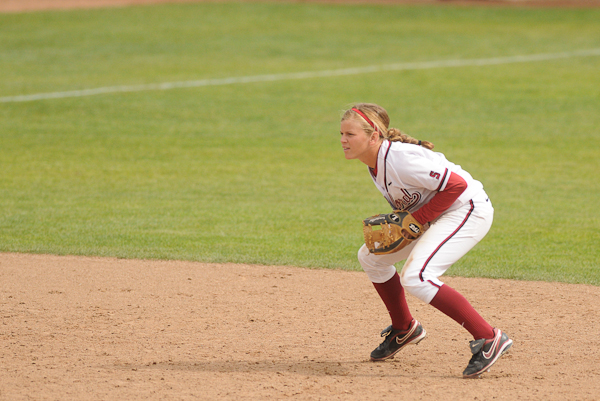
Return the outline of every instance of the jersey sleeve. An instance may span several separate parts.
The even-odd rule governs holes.
[[[451,206],[466,189],[468,185],[466,181],[459,175],[453,172],[451,172],[443,190],[438,191],[429,202],[413,213],[413,216],[421,225],[432,221]]]

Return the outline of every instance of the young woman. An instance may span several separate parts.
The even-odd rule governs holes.
[[[405,298],[405,290],[444,313],[466,329],[475,338],[470,343],[472,356],[462,376],[474,379],[489,369],[512,345],[512,340],[500,330],[491,326],[461,294],[439,280],[441,275],[480,241],[490,229],[493,218],[493,207],[481,184],[459,166],[448,161],[443,154],[433,151],[433,143],[414,139],[395,128],[389,128],[390,119],[385,109],[375,104],[361,103],[346,111],[341,118],[341,143],[346,159],[357,159],[367,165],[374,183],[393,209],[409,211],[417,221],[427,228],[423,235],[399,252],[383,255],[372,255],[364,244],[357,253],[359,261],[388,310],[392,324],[380,333],[385,339],[371,354],[371,360],[379,361],[391,358],[408,344],[416,344],[424,338],[426,333],[421,324],[412,317]],[[393,264],[406,260],[399,275]]]

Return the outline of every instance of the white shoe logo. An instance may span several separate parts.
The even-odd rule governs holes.
[[[498,346],[499,342],[501,338],[501,332],[499,329],[498,332],[494,339],[493,343],[488,352],[486,352],[482,350],[482,354],[485,359],[489,359],[493,356],[494,352],[494,351]]]

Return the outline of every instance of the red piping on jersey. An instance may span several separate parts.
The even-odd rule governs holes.
[[[396,208],[397,207],[393,204],[394,200],[390,193],[389,192],[388,188],[387,175],[387,158],[392,144],[390,141],[384,157],[384,186],[388,195],[389,200],[391,203],[392,208]]]
[[[440,183],[440,184],[436,190],[436,191],[440,191],[440,189],[443,185],[444,182],[446,178],[448,173],[448,169],[446,167],[444,175]]]
[[[419,274],[419,279],[420,277],[421,282],[424,282],[423,274],[428,264],[435,255],[441,248],[445,244],[464,226],[471,215],[475,207],[473,202],[471,199],[469,202],[471,206],[470,209],[465,218],[454,232],[445,239],[434,251],[429,257],[426,261],[421,270]],[[431,282],[430,280],[427,281]]]

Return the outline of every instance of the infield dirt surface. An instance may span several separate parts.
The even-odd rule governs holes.
[[[470,357],[468,333],[452,320],[409,295],[408,300],[414,316],[421,321],[429,334],[423,342],[400,352],[393,360],[380,363],[369,362],[369,352],[380,343],[379,331],[389,324],[388,313],[364,273],[284,267],[64,256],[0,253],[0,400],[260,400],[264,399],[335,400],[561,400],[600,400],[600,287],[554,283],[445,277],[445,282],[465,295],[489,322],[507,332],[515,342],[511,350],[479,380],[464,380],[460,376]],[[156,3],[164,0],[0,0],[0,12],[16,12],[50,8],[93,7]],[[514,0],[505,2],[483,1],[478,4],[599,6],[599,0],[550,0],[543,2]]]
[[[409,295],[408,300],[414,316],[422,322],[429,335],[420,344],[409,346],[389,362],[371,363],[368,354],[380,343],[379,331],[389,324],[388,314],[364,272],[267,266],[19,254],[0,254],[0,400],[253,400],[293,398],[303,400],[434,400],[600,400],[600,287],[540,282],[457,278],[447,277],[445,282],[464,294],[488,321],[506,331],[515,342],[510,352],[499,360],[480,380],[465,380],[460,376],[470,357],[468,333],[448,317]]]

